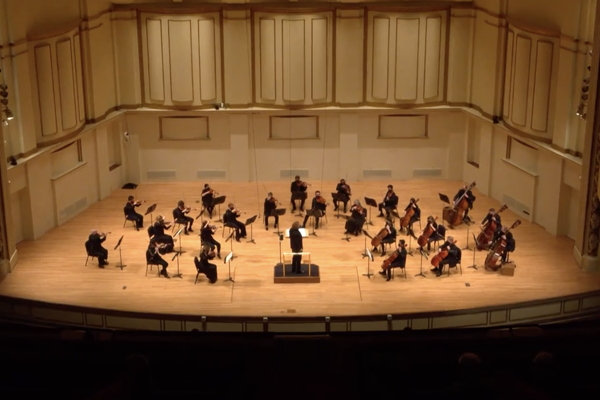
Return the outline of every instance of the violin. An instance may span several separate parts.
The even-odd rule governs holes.
[[[378,247],[381,243],[381,242],[389,233],[387,227],[385,227],[380,230],[380,231],[376,236],[372,238],[371,243],[371,244],[374,248]]]
[[[305,187],[310,186],[312,185],[304,181],[296,181],[296,185],[299,187]]]
[[[327,205],[327,202],[325,198],[321,196],[316,197],[316,199],[318,203]]]
[[[497,231],[498,227],[497,223],[491,217],[490,219],[482,229],[480,233],[476,239],[476,246],[478,250],[484,250],[489,249],[493,239],[494,233]],[[493,217],[496,217],[500,213],[509,207],[505,204],[498,211]]]
[[[394,251],[382,264],[381,268],[384,270],[389,269],[391,264],[392,264],[399,255],[399,253],[398,251]]]
[[[413,204],[417,205],[416,204],[419,200],[420,199],[416,199],[414,203],[411,203],[411,204],[406,211],[405,215],[400,219],[400,228],[403,229],[407,227],[408,227],[410,220],[414,214],[415,212],[413,205]]]
[[[271,197],[268,201],[274,204],[278,204],[279,203],[277,199],[273,197]]]
[[[431,259],[431,265],[437,268],[439,265],[439,263],[449,255],[449,252],[447,248],[441,248],[439,252]]]
[[[427,227],[425,229],[421,235],[419,237],[417,241],[419,246],[422,247],[426,245],[428,241],[432,234],[436,232],[436,229],[432,223],[428,223]],[[435,217],[434,221],[435,221],[439,218]]]
[[[507,233],[521,224],[521,220],[517,220],[507,231],[503,233],[501,237],[491,246],[493,247],[490,251],[486,257],[485,264],[485,269],[493,271],[497,271],[502,266],[498,262],[502,259],[502,254],[507,245],[506,234]]]
[[[133,201],[132,204],[134,206],[139,206],[147,201],[145,200],[136,200],[138,201]]]

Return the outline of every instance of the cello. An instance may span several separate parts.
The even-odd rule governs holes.
[[[387,224],[384,228],[382,228],[376,236],[372,238],[371,243],[371,245],[375,248],[376,248],[380,245],[382,240],[390,233],[387,228]]]
[[[400,220],[400,229],[403,229],[408,227],[410,220],[414,214],[415,212],[414,207],[412,207],[412,202],[410,206],[408,209],[405,214]],[[415,199],[414,204],[416,204],[419,200],[419,199]]]
[[[425,229],[418,239],[417,242],[420,247],[424,247],[428,242],[428,241],[432,234],[436,233],[436,229],[433,224],[429,223]],[[435,221],[439,218],[435,217],[434,221]]]
[[[449,255],[449,249],[445,247],[439,251],[431,260],[431,265],[437,268],[439,267],[439,263]]]
[[[497,271],[502,266],[497,264],[501,260],[502,254],[507,245],[507,241],[504,237],[506,233],[520,225],[522,221],[518,220],[505,232],[493,245],[493,250],[492,248],[486,257],[485,264],[486,270]]]
[[[494,234],[497,230],[498,226],[496,222],[490,219],[486,225],[482,229],[482,230],[476,239],[476,246],[477,250],[485,250],[489,249],[493,239]],[[494,217],[508,208],[508,207],[505,203],[494,215]]]
[[[394,251],[386,260],[384,260],[381,267],[384,271],[390,268],[390,266],[395,260],[398,257],[399,253],[398,251]]]
[[[474,180],[468,187],[465,191],[454,203],[454,207],[444,207],[444,213],[443,218],[451,227],[461,225],[465,212],[469,206],[469,204],[466,198],[467,193],[471,190],[476,186],[476,182]]]

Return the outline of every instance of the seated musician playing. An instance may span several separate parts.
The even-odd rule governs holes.
[[[97,229],[93,229],[90,234],[88,240],[86,243],[86,249],[88,249],[88,254],[98,258],[98,264],[99,268],[103,268],[110,263],[107,260],[108,254],[108,250],[103,247],[102,244],[106,239],[106,233],[99,233]]]
[[[300,175],[296,175],[294,180],[291,184],[290,190],[291,192],[291,196],[292,212],[296,211],[296,205],[295,200],[301,200],[300,207],[300,211],[304,211],[304,207],[305,203],[307,197],[306,192],[308,184],[300,180]]]
[[[333,200],[335,206],[334,211],[337,211],[339,207],[337,202],[342,202],[344,205],[344,213],[348,212],[347,211],[347,204],[350,198],[351,194],[351,189],[349,185],[347,185],[344,179],[340,179],[340,183],[337,184],[336,189],[338,200]]]
[[[444,250],[448,250],[448,255],[444,259],[440,261],[438,267],[432,268],[431,271],[436,273],[436,277],[442,276],[444,266],[448,265],[452,267],[456,266],[460,261],[460,257],[461,253],[460,249],[456,246],[456,242],[452,236],[448,236],[446,242],[443,243],[438,250],[440,252]]]
[[[164,216],[160,215],[156,217],[156,221],[154,225],[154,233],[153,240],[159,243],[166,244],[167,246],[167,252],[172,252],[174,245],[174,241],[171,235],[166,234],[164,231],[170,229],[170,224],[166,223]]]
[[[148,247],[146,251],[146,260],[148,264],[159,265],[163,268],[162,269],[159,274],[167,278],[170,278],[166,270],[169,264],[160,256],[159,251],[160,246],[161,248],[161,244],[155,237],[150,240]]]
[[[390,244],[395,242],[397,236],[397,232],[391,220],[387,219],[386,222],[384,229],[387,231],[387,235],[382,239],[380,244],[381,248],[381,257],[385,256],[385,244]],[[373,252],[377,251],[377,248],[374,247],[372,250]]]
[[[469,211],[473,209],[473,204],[476,199],[471,190],[468,190],[469,186],[468,185],[464,185],[462,189],[460,189],[454,197],[453,200],[455,204],[465,193],[465,199],[466,199],[468,203],[468,207],[465,211],[464,214],[463,219],[467,219]]]
[[[217,228],[215,225],[210,225],[209,221],[205,220],[202,225],[200,233],[201,242],[203,245],[208,244],[213,250],[216,246],[217,252],[217,256],[220,260],[221,257],[220,253],[221,245],[213,236]]]
[[[192,227],[194,220],[193,218],[187,216],[191,208],[186,208],[185,204],[183,200],[179,200],[177,206],[173,211],[173,216],[176,222],[180,224],[184,225],[184,233],[189,236],[189,232],[193,232]]]
[[[362,207],[359,200],[355,200],[353,205],[350,210],[351,212],[351,217],[347,221],[345,225],[345,229],[347,234],[354,234],[356,237],[360,234],[363,226],[366,221],[367,212],[365,208]]]
[[[325,213],[327,205],[325,198],[321,196],[320,191],[316,191],[315,196],[312,200],[311,207],[315,220],[315,229],[319,229],[319,220]],[[308,213],[304,218],[302,225],[302,227],[306,226],[309,217]],[[315,213],[316,211],[320,211],[321,217],[316,215],[320,213]]]
[[[434,230],[427,240],[427,252],[431,251],[431,242],[439,241],[444,239],[445,233],[445,228],[442,226],[437,224],[436,219],[432,216],[427,217],[427,224],[423,232],[427,232],[429,230]],[[420,247],[419,251],[423,252],[424,249]]]
[[[412,228],[414,223],[420,220],[421,212],[420,208],[419,207],[415,198],[411,198],[409,203],[405,209],[403,211],[408,212],[412,207],[413,213],[408,223],[407,232],[407,233],[414,237],[415,237],[414,233]]]
[[[225,224],[235,228],[236,232],[236,241],[240,242],[240,239],[247,237],[245,225],[241,222],[236,219],[242,214],[237,210],[235,209],[235,205],[229,202],[227,211],[225,213],[223,220]]]
[[[204,188],[201,193],[201,199],[203,207],[204,207],[209,214],[209,217],[212,218],[212,215],[214,207],[212,204],[214,197],[215,191],[211,188],[210,188],[209,184],[204,184]]]
[[[490,208],[487,215],[486,215],[482,221],[481,225],[485,227],[488,223],[492,221],[495,222],[499,230],[502,227],[501,222],[501,217],[498,213],[497,215],[496,212],[494,208]]]
[[[502,239],[506,240],[506,244],[501,255],[501,260],[502,264],[506,264],[508,259],[508,252],[513,252],[516,247],[516,242],[513,236],[512,232],[510,232],[508,226],[504,226],[495,232],[491,248],[493,248],[495,244],[498,240],[502,238]]]
[[[272,212],[277,208],[278,201],[273,196],[272,192],[269,192],[267,197],[264,202],[264,211],[265,229],[268,230],[268,221],[270,216],[272,216]],[[273,216],[275,220],[274,225],[274,229],[278,227],[279,220],[279,216],[276,214]]]
[[[391,274],[392,268],[405,268],[407,253],[405,240],[401,239],[398,244],[398,247],[395,251],[390,257],[396,253],[396,257],[391,263],[387,269],[379,271],[380,275],[386,275],[386,281],[391,281]]]
[[[214,259],[215,255],[213,250],[210,245],[206,244],[202,247],[199,260],[198,257],[194,257],[194,263],[198,272],[204,274],[208,278],[210,283],[213,284],[217,281],[217,266],[209,262],[210,260]]]
[[[386,213],[385,217],[389,216],[390,212],[396,209],[399,200],[398,197],[393,190],[393,186],[388,184],[387,188],[387,192],[382,202],[383,203],[379,203],[378,208],[380,213],[377,217],[384,217],[383,210],[385,209]]]
[[[135,211],[135,208],[140,206],[141,202],[134,200],[134,196],[128,196],[128,200],[124,208],[124,213],[128,220],[134,221],[136,225],[136,231],[143,227],[143,216]]]

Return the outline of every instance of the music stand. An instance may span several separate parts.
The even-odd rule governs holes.
[[[439,199],[443,202],[453,206],[450,202],[450,201],[447,195],[440,193],[438,193]],[[442,209],[442,225],[444,225],[444,221],[443,216],[444,206]]]
[[[124,236],[125,235],[121,236],[114,248],[114,250],[117,250],[118,247],[119,251],[119,259],[120,261],[118,265],[115,266],[121,268],[122,271],[123,269],[123,268],[127,266],[122,263],[121,247],[120,246],[122,242]]]
[[[376,208],[378,207],[377,202],[373,199],[365,196],[364,199],[366,204],[371,207]],[[369,214],[369,218],[368,222],[365,223],[368,225],[374,225],[371,220],[371,218],[372,210]]]
[[[466,223],[467,227],[467,235],[466,246],[461,250],[470,250],[469,245],[469,234],[470,224],[468,223]],[[476,241],[475,243],[477,243]]]
[[[224,203],[226,199],[226,196],[222,196],[218,197],[212,199],[211,205],[213,208],[213,210],[215,206],[218,206],[218,211],[219,219],[215,222],[223,222],[222,217],[222,215],[220,211],[220,205]]]
[[[247,219],[244,225],[246,226],[250,225],[251,235],[251,236],[250,240],[246,241],[249,243],[253,243],[256,244],[255,240],[253,239],[253,235],[252,224],[256,221],[257,217],[257,215]]]
[[[182,226],[173,236],[173,238],[177,238],[185,228],[185,226]],[[179,238],[179,251],[177,251],[181,254],[186,252],[184,251],[182,251],[181,248],[181,244],[182,240],[183,239]]]
[[[342,240],[346,240],[348,243],[350,240],[350,235],[346,229],[345,233],[345,237],[343,238],[340,239]],[[341,216],[348,221],[352,217],[343,215]],[[339,212],[339,207],[338,209],[338,214]]]
[[[236,283],[235,282],[231,275],[231,260],[234,258],[236,258],[236,255],[235,257],[232,250],[225,258],[224,261],[225,264],[228,264],[228,278],[224,280],[224,282],[231,281],[232,283]]]
[[[176,251],[172,259],[173,262],[176,258],[177,260],[177,273],[171,276],[174,277],[178,277],[182,279],[182,274],[180,273],[179,266],[180,263],[179,258],[180,252],[178,252]]]
[[[420,259],[420,271],[419,273],[415,275],[415,277],[419,276],[423,277],[427,277],[424,274],[422,269],[423,265],[423,259],[424,255],[422,251],[420,251],[421,256]],[[427,259],[426,255],[425,258]]]
[[[144,215],[145,216],[149,214],[151,215],[151,219],[150,224],[152,224],[153,218],[152,214],[155,210],[157,206],[157,204],[155,203],[148,207]]]
[[[234,243],[233,236],[234,236],[236,232],[234,229],[226,240],[225,242],[231,241],[230,242],[230,254],[233,254],[233,241]],[[238,257],[234,255],[231,257],[235,258]]]
[[[296,200],[300,200],[300,205],[298,208],[298,214],[295,216],[302,216],[302,201],[306,201],[307,197],[307,193],[305,192],[292,192],[292,200],[294,208],[295,208],[296,204],[295,203]]]
[[[467,267],[468,268],[472,268],[476,270],[478,270],[477,266],[475,262],[475,254],[477,247],[478,246],[474,246],[473,251],[473,264]],[[474,238],[475,243],[477,244],[477,240],[476,239],[475,234],[472,234]],[[468,240],[468,235],[467,238]]]
[[[373,237],[369,235],[369,233],[365,230],[363,229],[362,231],[365,236],[365,249],[367,249],[367,243],[366,245],[367,238],[371,238],[369,239],[373,240]],[[367,254],[366,252],[362,254],[363,258],[367,256],[368,252]]]
[[[338,193],[336,192],[337,193],[332,192],[331,194],[334,204],[336,204],[337,212],[336,218],[340,219],[340,211],[339,202],[340,202]]]
[[[280,208],[282,209],[276,209],[271,211],[271,216],[279,216],[277,217],[283,216],[286,212],[286,209],[284,208]],[[280,226],[280,221],[278,217],[277,221],[277,232],[273,232],[276,233],[274,234],[281,235]]]
[[[373,255],[367,247],[365,247],[365,254],[363,254],[363,258],[366,257],[367,257],[368,260],[367,265],[367,272],[366,274],[362,274],[362,276],[366,276],[370,279],[374,274],[370,273],[370,262],[374,261],[374,259]]]
[[[409,238],[409,244],[407,254],[411,256],[414,256],[414,252],[411,247],[412,241],[412,236],[409,232],[408,236]],[[408,231],[408,228],[407,229]]]

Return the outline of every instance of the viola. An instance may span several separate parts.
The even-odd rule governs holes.
[[[439,263],[449,255],[449,252],[447,248],[444,248],[436,254],[431,260],[431,265],[437,268],[439,265]]]
[[[422,247],[426,245],[428,241],[432,234],[436,232],[436,228],[430,223],[429,222],[427,226],[421,235],[419,237],[417,241],[420,247]],[[439,218],[435,217],[434,221],[435,221]]]
[[[497,231],[498,227],[497,223],[491,218],[482,229],[482,230],[476,239],[476,246],[478,250],[485,250],[489,248],[492,242],[494,234]],[[494,218],[500,213],[507,209],[508,207],[507,205],[503,205],[498,212],[494,214]]]
[[[371,244],[374,248],[378,247],[381,243],[381,242],[389,233],[386,227],[384,227],[376,236],[372,238],[371,243]]]
[[[269,202],[276,204],[278,203],[278,200],[276,198],[272,197],[269,199]]]
[[[413,216],[415,212],[415,210],[413,206],[412,205],[417,203],[420,199],[416,199],[414,203],[407,209],[405,214],[400,220],[400,228],[403,229],[407,227],[408,227],[410,220]]]
[[[389,269],[391,264],[394,262],[397,257],[398,257],[399,253],[398,251],[394,251],[382,264],[381,268],[384,270]]]
[[[509,231],[515,228],[521,224],[521,220],[517,220],[493,245],[493,247],[490,251],[486,257],[485,264],[485,268],[492,271],[496,271],[500,268],[501,264],[497,263],[501,260],[502,254],[507,244],[505,234]]]

